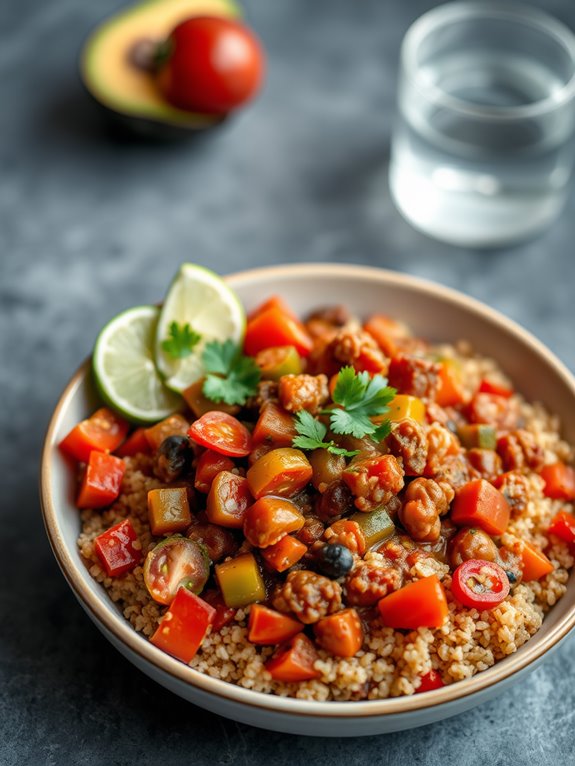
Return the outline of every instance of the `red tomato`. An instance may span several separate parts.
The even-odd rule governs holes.
[[[61,450],[78,461],[87,463],[92,450],[104,452],[113,452],[122,443],[129,429],[129,424],[107,408],[100,408],[89,418],[76,425],[59,445]]]
[[[161,540],[147,555],[144,566],[144,582],[150,594],[155,601],[164,605],[169,605],[174,599],[179,589],[183,587],[195,593],[201,592],[209,576],[210,562],[204,547],[199,545],[196,541],[177,535]]]
[[[205,413],[189,427],[188,434],[193,441],[200,445],[211,449],[220,454],[233,457],[243,457],[248,455],[251,450],[251,436],[248,430],[234,417],[225,413],[217,411]]]
[[[196,469],[194,484],[195,489],[204,493],[209,493],[212,482],[219,472],[224,471],[232,472],[234,464],[230,458],[208,449],[199,457]]]
[[[150,640],[157,647],[187,664],[193,659],[205,636],[209,625],[213,623],[215,616],[215,609],[203,600],[184,587],[180,587],[175,597]]]
[[[575,543],[575,515],[565,511],[561,511],[556,514],[552,520],[548,531],[568,543]]]
[[[494,394],[505,398],[509,398],[513,395],[514,391],[501,384],[493,382],[487,379],[483,379],[480,383],[478,390],[481,393]]]
[[[477,559],[471,559],[458,566],[453,575],[451,590],[454,597],[464,606],[481,610],[493,608],[503,601],[509,593],[510,587],[509,579],[502,567],[495,563]]]
[[[150,454],[150,446],[145,433],[146,429],[142,428],[137,428],[126,440],[119,448],[115,450],[115,454],[119,457],[133,456],[137,454]]]
[[[123,460],[112,455],[94,450],[90,454],[88,462],[81,485],[77,501],[77,508],[100,508],[110,505],[119,495],[123,476],[127,467]]]
[[[229,607],[226,605],[222,595],[218,590],[211,590],[204,594],[203,595],[203,599],[211,606],[215,609],[215,614],[212,626],[212,631],[217,632],[223,627],[231,622],[236,615],[237,609]]]
[[[109,576],[118,576],[133,569],[142,559],[142,550],[130,519],[125,519],[95,538],[95,550],[104,568]]]
[[[420,693],[430,691],[436,689],[441,688],[445,685],[442,680],[440,674],[435,670],[433,669],[421,677],[421,681],[420,685],[416,691],[416,693]]]
[[[260,86],[264,70],[264,56],[260,43],[252,32],[240,22],[220,17],[198,16],[187,19],[177,25],[168,38],[166,59],[159,71],[159,85],[168,101],[181,109],[211,114],[226,114],[253,98]]]

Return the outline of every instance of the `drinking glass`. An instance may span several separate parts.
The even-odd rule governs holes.
[[[500,246],[535,234],[556,218],[566,201],[574,155],[575,95],[575,37],[567,27],[544,12],[520,5],[497,2],[456,2],[437,7],[419,18],[406,33],[402,46],[398,98],[398,121],[393,134],[389,177],[392,196],[402,215],[417,228],[436,238],[464,246],[477,247]]]

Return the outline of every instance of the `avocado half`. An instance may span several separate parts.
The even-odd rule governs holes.
[[[83,83],[95,100],[122,126],[142,134],[160,138],[179,137],[196,134],[222,122],[223,117],[184,111],[171,106],[163,97],[150,72],[137,63],[136,47],[150,41],[162,42],[177,24],[191,16],[200,15],[216,15],[234,18],[242,15],[232,0],[147,0],[103,22],[89,37],[83,49],[80,67]]]

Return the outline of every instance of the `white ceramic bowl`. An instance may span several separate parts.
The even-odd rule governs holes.
[[[81,522],[73,501],[74,474],[56,446],[71,427],[94,410],[97,402],[86,361],[76,373],[62,394],[51,421],[44,446],[41,474],[41,496],[46,529],[58,563],[83,608],[112,644],[143,672],[178,695],[206,709],[235,720],[268,729],[299,734],[334,736],[370,735],[419,726],[459,713],[495,696],[537,666],[575,625],[575,578],[571,577],[567,593],[546,617],[541,630],[516,653],[474,677],[425,694],[375,701],[347,702],[312,702],[258,693],[203,675],[157,649],[130,626],[99,584],[92,579],[81,560],[76,545]],[[315,307],[342,302],[361,317],[377,311],[407,320],[416,333],[437,342],[467,338],[480,353],[495,357],[528,399],[541,401],[562,418],[564,437],[575,443],[575,380],[568,370],[535,338],[499,313],[457,292],[409,276],[363,267],[309,264],[261,269],[233,275],[227,279],[249,310],[274,293],[280,293],[297,312],[303,314]]]

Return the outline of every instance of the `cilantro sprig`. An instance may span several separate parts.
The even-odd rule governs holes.
[[[397,393],[396,389],[387,385],[387,379],[378,373],[372,377],[365,371],[358,373],[349,365],[340,370],[332,398],[339,407],[323,411],[322,414],[329,414],[331,430],[337,434],[350,435],[357,438],[372,436],[376,441],[380,441],[389,435],[391,426],[389,420],[377,425],[371,421],[371,417],[383,415],[389,411],[388,405]]]
[[[327,427],[320,421],[315,418],[306,410],[300,410],[295,417],[295,427],[298,434],[292,441],[293,446],[306,450],[314,450],[320,448],[324,448],[333,454],[351,457],[358,454],[359,450],[349,451],[337,446],[334,441],[325,442],[324,440],[327,433]]]
[[[201,339],[201,335],[195,332],[188,323],[180,325],[174,321],[169,326],[169,332],[168,336],[161,344],[162,349],[169,355],[176,359],[181,359],[191,355],[195,347]]]
[[[385,415],[389,410],[388,405],[396,394],[396,389],[387,385],[387,379],[379,374],[370,377],[367,372],[358,373],[351,367],[344,367],[339,373],[332,397],[334,403],[338,407],[321,410],[320,415],[329,415],[330,429],[335,434],[348,435],[358,438],[370,436],[377,441],[383,440],[391,432],[391,425],[388,419],[379,424],[372,423],[372,417]],[[356,455],[358,451],[349,451],[337,446],[333,440],[324,441],[328,430],[324,424],[305,410],[300,410],[295,417],[295,427],[298,434],[292,441],[293,446],[308,450],[324,448],[334,454],[348,457]]]
[[[203,352],[202,359],[206,374],[202,390],[205,396],[217,403],[222,402],[231,405],[237,404],[241,405],[245,404],[248,398],[257,392],[257,386],[261,377],[260,369],[252,358],[242,354],[240,347],[231,340],[223,342],[215,341],[206,344]]]

